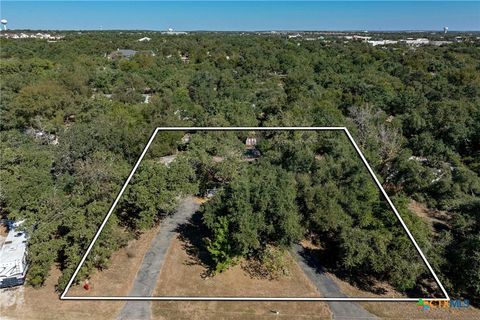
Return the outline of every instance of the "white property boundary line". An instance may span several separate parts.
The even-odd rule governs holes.
[[[401,217],[399,213],[378,179],[358,146],[349,131],[346,127],[157,127],[150,137],[145,147],[117,196],[81,260],[61,296],[60,300],[118,300],[125,301],[130,300],[197,301],[373,301],[394,302],[417,301],[421,299],[429,301],[450,301],[449,296],[427,259]],[[445,296],[445,298],[374,298],[320,297],[316,298],[310,297],[301,298],[295,297],[198,297],[168,296],[157,297],[127,296],[99,296],[95,297],[81,296],[66,296],[66,295],[92,248],[113,212],[122,195],[156,136],[159,131],[340,131],[345,133],[372,177],[406,232],[409,238],[414,245],[428,269],[431,273]]]

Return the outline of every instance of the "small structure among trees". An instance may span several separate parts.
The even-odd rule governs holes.
[[[118,49],[115,51],[111,52],[108,56],[109,59],[120,59],[122,58],[129,59],[136,55],[138,52],[139,51],[128,49]]]
[[[18,229],[18,228],[21,223],[12,223],[9,228],[10,230],[0,250],[0,288],[10,287],[20,285],[24,283],[28,267],[27,260],[27,236],[25,232]]]
[[[254,137],[248,137],[245,142],[245,144],[247,147],[248,148],[254,148],[257,144],[257,139]]]
[[[131,49],[116,49],[118,50],[112,52],[108,55],[108,59],[130,59],[134,57],[134,56],[138,54],[142,54],[151,56],[155,56],[154,52],[152,51],[138,51]]]
[[[247,137],[245,141],[246,149],[245,153],[246,159],[246,160],[251,161],[252,161],[259,158],[260,156],[260,151],[256,148],[257,144],[257,138],[255,137]]]

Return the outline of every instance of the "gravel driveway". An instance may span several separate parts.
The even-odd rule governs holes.
[[[327,275],[321,265],[312,257],[306,254],[302,246],[297,244],[293,248],[292,252],[299,265],[307,276],[322,294],[325,297],[347,297],[341,291],[337,284]],[[377,319],[379,319],[354,302],[336,301],[327,301],[328,304],[333,314],[333,319],[346,320]]]
[[[137,274],[132,288],[129,293],[129,296],[151,297],[156,286],[157,280],[164,262],[165,256],[171,241],[177,234],[176,229],[181,225],[187,222],[198,209],[200,205],[195,201],[194,197],[187,197],[181,201],[179,206],[176,212],[162,221],[159,232],[152,242],[143,259],[142,264]],[[122,320],[144,320],[151,318],[151,301],[127,301],[117,319]]]

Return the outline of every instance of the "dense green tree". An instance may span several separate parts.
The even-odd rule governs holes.
[[[193,194],[197,192],[194,169],[189,164],[187,160],[182,157],[173,161],[168,167],[155,161],[149,160],[144,161],[132,180],[128,187],[120,205],[119,214],[121,219],[126,226],[134,231],[141,231],[152,227],[161,217],[174,211],[178,199],[184,195]]]
[[[211,202],[204,206],[203,219],[212,234],[208,244],[208,249],[213,255],[217,270],[224,270],[234,258],[256,255],[265,249],[268,243],[276,246],[287,247],[302,237],[302,230],[298,208],[295,201],[296,195],[295,183],[293,176],[282,169],[269,165],[263,164],[258,166],[254,165],[246,167],[243,174],[232,182]],[[225,237],[229,238],[225,244]]]
[[[477,303],[480,295],[480,250],[480,219],[478,214],[480,207],[480,203],[477,198],[460,205],[454,219],[452,228],[453,236],[453,240],[447,250],[447,254],[448,262],[446,263],[447,271],[452,280],[456,294],[466,294],[475,298]]]

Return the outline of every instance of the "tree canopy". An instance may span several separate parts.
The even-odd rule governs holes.
[[[478,39],[463,34],[465,41],[442,46],[410,47],[404,44],[375,47],[331,34],[313,41],[276,35],[227,33],[196,33],[176,36],[145,32],[67,32],[61,41],[0,39],[0,138],[1,218],[26,219],[30,237],[28,282],[40,286],[56,263],[62,272],[58,288],[62,290],[153,130],[159,126],[347,126],[419,242],[453,293],[478,299],[480,283],[478,275],[478,201],[480,190],[480,53]],[[249,133],[192,133],[187,147],[180,133],[159,134],[106,231],[83,277],[94,268],[106,268],[111,253],[173,210],[178,196],[215,189],[219,192],[204,208],[204,222],[210,231],[208,246],[221,271],[238,257],[258,254],[270,245],[287,247],[308,234],[328,244],[335,253],[338,268],[346,272],[367,272],[405,290],[424,272],[421,263],[408,258],[409,242],[345,139],[328,134],[280,132],[262,135],[257,146],[262,158],[253,163],[244,161],[244,143]],[[422,202],[432,209],[445,211],[449,218],[446,229],[430,231],[421,219],[408,210],[408,198]],[[124,47],[140,52],[129,59],[108,59],[108,53]],[[168,167],[158,162],[162,156],[178,155]],[[149,42],[136,41],[147,34]]]

